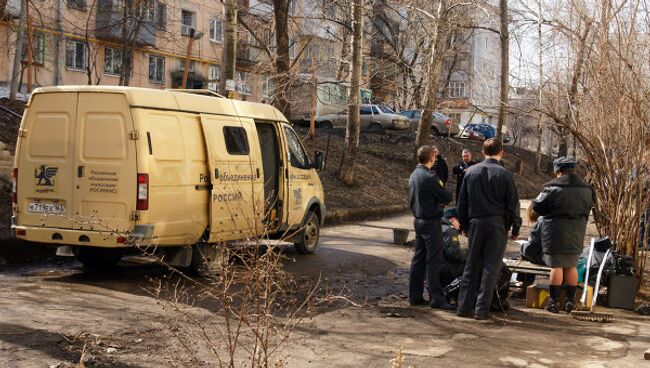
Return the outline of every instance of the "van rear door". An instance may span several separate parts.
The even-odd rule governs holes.
[[[135,225],[137,196],[137,183],[136,140],[138,136],[134,129],[130,111],[125,95],[104,93],[79,93],[78,100],[74,172],[74,187],[73,206],[82,221],[74,223],[74,228],[88,229],[90,225],[95,230],[115,231],[122,232],[132,229]]]
[[[123,231],[131,229],[135,223],[132,219],[136,204],[137,175],[136,170],[135,141],[129,138],[134,129],[125,95],[120,94],[57,92],[38,94],[34,96],[25,121],[19,149],[18,168],[18,226],[43,226],[56,228],[113,231]]]
[[[73,92],[65,93],[43,93],[34,95],[22,123],[18,147],[17,167],[18,171],[17,186],[17,225],[26,226],[43,226],[59,228],[72,228],[74,211],[73,198],[74,164],[77,94]]]

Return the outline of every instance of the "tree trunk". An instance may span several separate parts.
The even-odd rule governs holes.
[[[236,66],[237,29],[237,0],[224,0],[225,23],[223,55],[222,56],[224,68],[223,69],[223,76],[221,79],[220,91],[226,91],[226,84],[227,80],[235,80]]]
[[[425,101],[422,114],[418,126],[418,132],[416,138],[416,150],[430,141],[431,123],[433,120],[433,113],[437,106],[437,98],[439,87],[439,78],[442,67],[448,30],[447,17],[447,0],[441,0],[438,5],[436,19],[431,20],[434,24],[433,33],[429,43],[430,48],[428,52],[427,71],[426,75],[427,81],[427,85],[425,93]]]
[[[541,170],[542,146],[543,133],[542,116],[542,92],[543,66],[542,43],[542,0],[538,0],[538,25],[537,29],[538,37],[538,65],[539,63],[538,70],[539,85],[538,96],[538,107],[537,134],[536,160],[535,171],[540,174]]]
[[[312,81],[311,101],[310,112],[310,125],[308,137],[313,140],[316,136],[316,127],[315,120],[317,100],[318,88],[318,81],[316,71],[316,59],[314,55],[311,55]]]
[[[276,64],[276,76],[274,82],[274,96],[275,94],[274,104],[287,119],[291,119],[290,93],[291,89],[290,71],[291,65],[289,50],[289,33],[288,24],[289,0],[274,0],[275,34],[277,47]]]
[[[339,179],[345,184],[349,186],[353,185],[355,180],[355,170],[360,134],[360,118],[359,114],[360,96],[360,87],[363,47],[362,49],[363,19],[362,12],[363,0],[354,0],[353,5],[353,26],[351,87],[348,105],[348,120],[346,130],[345,143],[339,171]]]
[[[509,79],[509,29],[508,25],[509,21],[508,12],[508,0],[500,0],[500,23],[501,59],[501,70],[500,97],[498,121],[497,134],[498,139],[503,140],[503,136],[502,131],[507,119],[508,109]]]
[[[22,52],[24,45],[24,32],[26,17],[26,8],[29,0],[23,0],[21,3],[21,12],[19,20],[19,24],[17,32],[16,44],[12,70],[10,93],[9,99],[14,101],[20,88],[20,80],[19,76],[21,73],[21,66]]]

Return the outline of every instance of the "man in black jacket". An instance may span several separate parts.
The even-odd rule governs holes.
[[[446,185],[449,176],[447,163],[443,156],[440,154],[437,148],[435,148],[436,160],[433,166],[433,170],[434,172],[442,182],[444,187]]]
[[[457,208],[462,231],[469,236],[469,248],[468,259],[464,270],[459,297],[458,316],[469,317],[473,314],[479,320],[488,318],[491,303],[507,241],[507,232],[512,226],[512,238],[517,239],[521,224],[518,193],[512,173],[498,163],[503,157],[503,143],[498,139],[487,139],[483,145],[483,154],[487,157],[484,161],[469,168],[465,175],[461,189]]]
[[[416,235],[414,247],[414,254],[411,262],[409,288],[409,301],[412,306],[427,304],[423,297],[424,281],[426,277],[427,290],[429,295],[429,307],[450,310],[456,309],[447,303],[442,293],[438,274],[440,265],[442,241],[441,220],[444,205],[452,201],[452,194],[444,189],[444,185],[438,177],[430,171],[436,159],[435,147],[426,145],[418,148],[417,155],[419,164],[409,178],[410,206],[415,218],[414,225]]]
[[[468,149],[464,149],[462,152],[462,159],[459,164],[453,167],[452,171],[456,178],[456,201],[458,201],[459,195],[460,190],[464,176],[468,168],[477,163],[472,160],[472,152]]]

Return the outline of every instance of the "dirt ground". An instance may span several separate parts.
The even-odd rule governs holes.
[[[405,366],[422,367],[440,366],[479,367],[505,366],[526,367],[636,367],[644,364],[643,352],[650,347],[650,324],[648,319],[632,312],[611,310],[615,315],[614,323],[604,324],[576,321],[566,314],[552,315],[542,310],[526,308],[522,299],[512,299],[513,309],[485,322],[457,318],[453,313],[408,307],[406,297],[408,286],[408,267],[412,252],[406,247],[392,245],[392,227],[411,228],[411,216],[399,216],[386,219],[325,228],[320,251],[310,256],[297,256],[291,246],[286,247],[286,268],[299,279],[310,280],[320,278],[336,289],[346,286],[346,295],[361,306],[334,306],[322,308],[296,328],[292,338],[280,353],[286,367],[387,367],[401,347]],[[113,271],[107,274],[85,273],[77,263],[65,258],[7,266],[0,273],[0,356],[1,367],[72,367],[84,353],[86,366],[137,367],[156,367],[215,366],[197,335],[185,336],[173,327],[171,315],[162,302],[148,293],[152,280],[178,281],[160,266],[135,261],[124,261]],[[200,306],[188,307],[195,318],[208,320],[208,310]],[[179,338],[192,345],[196,352],[193,360],[179,344]],[[513,243],[508,246],[508,253],[516,253],[517,245]]]

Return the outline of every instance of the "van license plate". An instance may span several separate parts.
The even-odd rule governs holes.
[[[33,213],[54,214],[62,214],[65,210],[65,205],[56,203],[31,202],[30,202],[28,207],[28,211]]]

